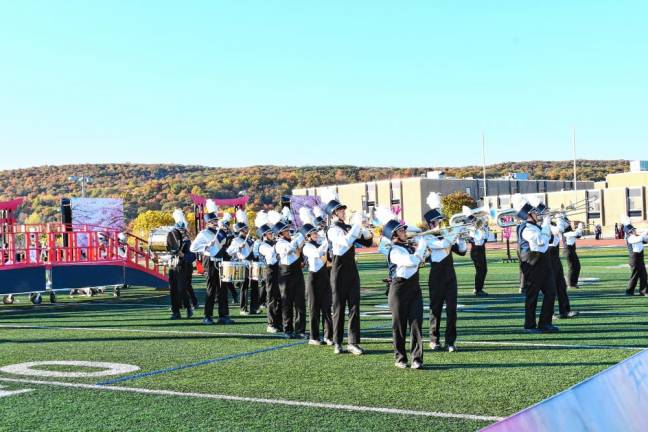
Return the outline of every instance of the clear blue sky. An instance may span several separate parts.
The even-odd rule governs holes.
[[[577,129],[578,155],[584,158],[647,158],[648,57],[647,2],[603,1],[496,2],[382,1],[110,1],[0,1],[0,147],[0,169],[81,162],[169,162],[227,166],[259,164],[420,166],[480,164],[480,131],[486,133],[487,161],[571,158],[571,127]]]

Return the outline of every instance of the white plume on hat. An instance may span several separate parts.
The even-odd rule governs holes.
[[[426,202],[430,208],[431,209],[437,209],[441,208],[441,196],[439,193],[435,192],[430,192],[426,200]]]
[[[524,205],[528,203],[527,199],[522,195],[518,193],[512,196],[511,199],[513,206],[517,211],[521,210]]]
[[[282,214],[282,218],[287,221],[292,221],[293,219],[292,213],[289,207],[285,206],[283,206],[281,214]]]
[[[389,209],[384,207],[376,207],[375,210],[375,217],[379,222],[381,225],[385,225],[387,223],[391,220],[398,220],[397,216]]]
[[[325,218],[325,214],[321,207],[317,205],[313,208],[313,215],[316,217],[320,217]]]
[[[261,211],[256,214],[255,221],[255,226],[257,227],[261,227],[261,226],[269,223],[268,220],[268,216],[266,212],[262,211]]]
[[[215,213],[218,211],[218,207],[215,202],[211,199],[207,199],[206,202],[205,206],[207,213]]]
[[[467,217],[474,215],[472,209],[467,206],[463,205],[465,206],[462,206],[462,214]]]
[[[321,198],[323,203],[329,203],[329,202],[334,200],[339,201],[339,197],[336,191],[331,188],[324,188],[320,190],[319,194]]]
[[[227,212],[224,212],[223,216],[221,220],[222,223],[228,223],[232,220],[232,216],[231,213]]]
[[[244,223],[244,224],[248,225],[248,219],[247,214],[244,210],[240,209],[237,209],[235,217],[236,217],[236,221],[240,223]]]
[[[529,195],[527,199],[528,202],[531,206],[536,207],[541,204],[541,201],[538,195]]]
[[[626,214],[622,214],[620,218],[623,225],[626,226],[631,225],[631,221],[630,217]]]
[[[185,226],[188,226],[188,223],[183,212],[180,208],[176,208],[173,212],[173,218],[176,224],[177,223],[183,222]]]
[[[270,224],[274,225],[279,222],[282,218],[282,215],[278,212],[274,210],[272,210],[268,212],[267,219]]]
[[[299,219],[300,217],[302,223],[305,224],[313,224],[314,214],[313,216],[313,211],[309,208],[305,206],[299,209]]]

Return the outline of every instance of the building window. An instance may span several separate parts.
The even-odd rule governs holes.
[[[629,188],[627,191],[627,201],[628,215],[631,217],[641,217],[643,209],[642,194],[642,188]]]
[[[393,205],[397,205],[401,204],[401,181],[399,180],[393,180],[391,183],[391,204]]]
[[[376,183],[371,182],[373,183],[367,183],[366,186],[366,196],[367,206],[372,207],[376,205],[377,197],[377,188]]]
[[[586,191],[587,207],[587,219],[597,219],[601,217],[601,192],[597,190]]]
[[[471,189],[470,187],[466,187],[465,190],[466,194],[472,196]]]

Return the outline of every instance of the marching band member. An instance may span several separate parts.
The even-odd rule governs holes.
[[[207,200],[206,207],[208,212],[205,217],[207,227],[198,233],[191,245],[190,250],[195,253],[199,253],[203,254],[203,265],[207,274],[207,285],[204,312],[205,317],[202,323],[208,325],[214,324],[213,317],[213,311],[215,303],[218,302],[218,312],[219,316],[218,323],[225,324],[229,324],[233,323],[229,316],[229,308],[227,298],[227,289],[224,285],[220,283],[220,274],[219,263],[222,262],[225,251],[224,249],[227,239],[227,235],[219,226],[217,214],[218,209],[215,203],[211,200]]]
[[[388,248],[387,258],[392,275],[388,298],[388,302],[392,315],[392,330],[395,361],[395,366],[399,368],[407,368],[407,355],[405,346],[407,333],[407,326],[410,325],[411,343],[412,369],[420,369],[423,364],[423,337],[422,333],[423,321],[423,299],[419,279],[419,266],[424,260],[424,256],[427,250],[427,242],[423,237],[419,238],[416,249],[407,239],[406,226],[395,219],[395,215],[391,215],[392,219],[384,224],[384,219],[380,221],[383,225],[383,238],[389,240],[392,246]],[[382,210],[376,209],[376,213],[381,220]],[[391,213],[388,209],[385,213]]]
[[[293,237],[290,232],[290,225],[281,221],[272,226],[274,233],[277,238],[275,248],[279,261],[278,285],[281,296],[281,306],[283,322],[283,330],[287,338],[295,338],[295,333],[301,338],[305,338],[306,307],[305,302],[305,285],[299,253],[299,249],[304,241],[304,236],[298,233]]]
[[[308,262],[308,280],[306,285],[308,294],[310,315],[310,345],[321,345],[320,334],[319,330],[321,317],[324,327],[324,343],[330,346],[333,345],[333,326],[331,312],[331,292],[329,274],[325,264],[328,247],[328,242],[325,238],[321,243],[318,243],[318,234],[317,229],[313,224],[305,223],[300,230],[301,235],[306,239],[303,249],[303,253]]]
[[[389,253],[392,246],[392,242],[388,239],[386,237],[382,236],[379,241],[378,248],[378,252],[385,256],[387,260],[388,264],[388,271],[387,278],[382,280],[386,285],[385,296],[388,296],[391,284],[393,280],[394,276],[395,267],[389,264]]]
[[[584,227],[583,223],[579,223],[576,230],[573,230],[569,221],[565,215],[558,218],[558,225],[561,229],[562,236],[564,240],[565,249],[568,266],[568,288],[578,288],[578,284],[581,268],[580,261],[576,251],[576,240],[582,237]]]
[[[470,236],[469,241],[471,244],[470,257],[473,262],[476,271],[475,276],[475,287],[473,294],[480,297],[489,295],[483,289],[485,280],[487,273],[487,268],[486,249],[485,244],[488,240],[489,230],[486,224],[484,226],[477,228],[477,227],[469,231]]]
[[[265,310],[267,307],[266,303],[267,299],[265,277],[264,277],[257,280],[258,302],[258,306],[257,310]],[[262,242],[262,239],[258,238],[254,240],[252,248],[253,257],[254,261],[257,261],[265,264],[259,251],[260,246]],[[258,229],[257,232],[258,235]]]
[[[265,283],[267,300],[267,316],[268,324],[266,330],[269,333],[276,333],[282,331],[281,306],[281,296],[278,285],[278,262],[277,255],[274,248],[275,244],[274,236],[271,224],[278,222],[282,218],[280,214],[273,210],[267,212],[258,212],[255,221],[255,225],[259,227],[257,233],[261,242],[259,246],[259,259],[266,264],[267,270]]]
[[[183,303],[187,304],[187,287],[193,271],[193,263],[195,256],[190,249],[191,241],[187,229],[187,222],[181,209],[176,209],[173,213],[175,224],[174,228],[167,234],[167,250],[172,254],[172,259],[169,269],[169,278],[171,305],[172,312],[171,319],[180,319],[180,309]],[[187,318],[191,318],[193,314],[193,309],[187,305]]]
[[[646,270],[644,260],[644,244],[648,242],[648,233],[645,231],[639,234],[636,229],[631,223],[630,219],[626,216],[624,218],[624,224],[623,228],[629,253],[629,264],[631,268],[631,275],[625,295],[633,296],[638,281],[639,283],[639,293],[643,296],[648,296],[648,283]]]
[[[218,229],[219,229],[227,234],[226,241],[223,250],[223,261],[229,262],[232,261],[232,257],[227,253],[227,249],[228,249],[231,243],[236,236],[232,231],[231,227],[232,215],[228,212],[224,212],[223,216],[218,224]],[[228,282],[223,282],[223,283],[231,295],[233,304],[239,304],[239,296],[234,283]]]
[[[351,226],[344,223],[347,207],[339,202],[335,193],[329,190],[324,190],[322,198],[326,205],[326,213],[334,220],[327,233],[327,237],[332,249],[331,285],[333,297],[333,321],[334,353],[338,354],[343,352],[342,344],[344,335],[345,307],[348,306],[349,316],[348,351],[355,355],[360,355],[364,353],[363,349],[359,346],[360,340],[360,279],[355,259],[355,242],[365,246],[371,246],[373,242],[372,232],[362,226],[363,215],[357,212],[351,220]]]
[[[303,224],[309,224],[313,226],[316,232],[312,233],[311,239],[307,238],[307,243],[304,244],[304,250],[308,249],[309,254],[314,256],[315,252],[309,244],[315,245],[316,249],[324,253],[312,263],[309,261],[314,261],[304,252],[304,256],[309,266],[309,271],[317,266],[318,270],[314,278],[309,280],[307,284],[307,293],[309,300],[311,319],[311,339],[320,339],[319,338],[320,331],[318,326],[316,330],[312,327],[315,314],[317,314],[317,323],[319,323],[321,314],[322,330],[324,337],[324,341],[328,346],[333,346],[332,307],[332,294],[330,286],[331,251],[331,247],[326,235],[327,231],[326,227],[325,214],[317,204],[311,209],[307,207],[301,207],[299,210],[299,216]],[[321,286],[316,283],[309,285],[312,281],[319,282]],[[315,290],[313,296],[311,296],[311,289]],[[321,259],[322,265],[320,269],[319,262]],[[317,302],[315,304],[311,303],[313,299]],[[326,287],[324,287],[324,279],[326,282]],[[318,336],[314,338],[313,335]]]
[[[227,253],[231,256],[233,260],[246,263],[247,267],[245,281],[241,284],[240,297],[240,315],[256,314],[258,306],[258,282],[250,280],[251,262],[255,260],[253,250],[254,241],[249,238],[249,228],[247,224],[247,216],[243,210],[239,209],[236,214],[236,218],[238,222],[234,225],[234,232],[237,236],[232,241],[230,245],[227,249]],[[248,293],[250,298],[248,300]]]
[[[331,244],[328,240],[327,234],[328,232],[327,222],[325,213],[319,205],[315,205],[312,210],[314,218],[312,224],[318,228],[318,242],[322,243],[325,240],[328,244],[325,263],[326,272],[329,278],[329,288],[327,291],[328,295],[329,313],[332,317],[332,307],[333,303],[332,292],[330,288],[330,279],[332,264],[332,248]],[[325,332],[324,321],[322,321],[323,326],[322,331]],[[325,341],[328,345],[330,342]],[[332,343],[332,335],[330,341]]]
[[[522,222],[517,226],[518,250],[526,288],[525,313],[525,320],[524,327],[526,332],[533,333],[558,332],[558,327],[552,325],[553,312],[556,293],[555,279],[553,273],[550,259],[547,252],[551,236],[550,223],[550,218],[545,217],[540,227],[539,223],[540,213],[537,208],[528,202],[520,195],[516,195],[514,205],[518,212],[517,216]],[[536,312],[538,296],[542,290],[543,296],[543,303],[539,319],[536,326]]]
[[[445,346],[448,352],[455,352],[457,312],[457,304],[458,286],[452,254],[465,255],[467,248],[466,242],[455,233],[445,236],[426,236],[427,248],[431,251],[429,259],[430,269],[428,283],[430,302],[430,348],[434,351],[441,350],[440,337],[440,326],[444,302],[446,306]],[[430,229],[437,229],[444,217],[440,210],[441,204],[439,194],[432,192],[427,199],[430,210],[423,215],[424,219]]]
[[[560,257],[560,245],[562,238],[561,228],[559,224],[551,222],[551,230],[552,236],[549,241],[548,253],[556,286],[556,293],[558,301],[558,307],[559,311],[558,315],[554,315],[554,318],[560,318],[565,319],[574,317],[578,315],[578,311],[572,311],[571,309],[563,267]]]

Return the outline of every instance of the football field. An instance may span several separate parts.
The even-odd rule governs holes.
[[[0,307],[0,431],[55,431],[248,430],[427,430],[474,431],[553,395],[613,365],[648,346],[647,298],[623,296],[629,272],[626,250],[618,248],[580,250],[582,287],[569,291],[573,309],[581,312],[576,319],[554,321],[562,330],[556,334],[529,335],[522,331],[524,304],[518,289],[518,264],[501,263],[502,251],[489,251],[488,298],[472,296],[474,269],[468,257],[454,259],[459,282],[458,353],[430,352],[426,341],[423,370],[398,369],[394,367],[389,314],[382,279],[387,275],[383,255],[372,254],[359,256],[362,285],[362,342],[366,355],[334,354],[330,346],[310,346],[303,340],[288,340],[265,333],[266,316],[239,316],[238,306],[232,307],[233,325],[202,326],[202,309],[191,319],[169,321],[168,296],[162,291],[140,288],[125,290],[119,299],[108,296],[69,299],[67,295],[59,295],[59,303],[34,306],[22,295],[20,303]],[[193,283],[202,306],[204,294],[204,279],[195,275]],[[420,274],[427,306],[427,268]],[[7,367],[28,362],[54,362],[25,367]],[[427,307],[424,336],[428,339]]]

